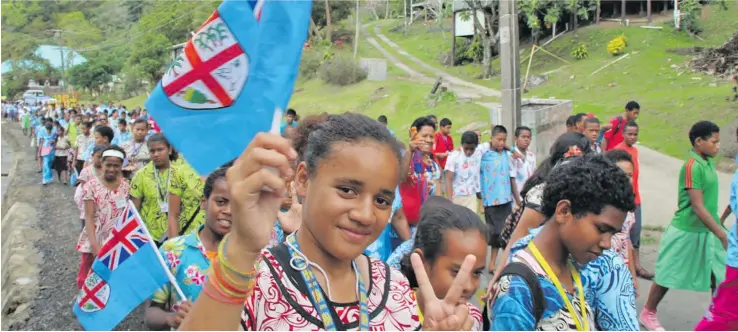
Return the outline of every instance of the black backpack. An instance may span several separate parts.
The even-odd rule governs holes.
[[[523,263],[517,262],[512,262],[504,267],[500,277],[508,275],[516,275],[522,277],[527,284],[531,292],[533,312],[536,326],[542,317],[545,309],[545,299],[539,281],[537,274],[531,270],[528,266]],[[485,303],[482,313],[483,327],[484,331],[490,331],[490,321],[488,311],[488,303]]]

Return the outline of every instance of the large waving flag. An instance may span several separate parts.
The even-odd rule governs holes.
[[[126,209],[107,240],[103,245],[93,263],[91,271],[77,297],[74,304],[73,310],[80,324],[87,330],[111,330],[121,322],[128,314],[167,282],[171,282],[180,294],[180,298],[184,298],[173,276],[166,267],[149,233],[132,203],[128,201]]]
[[[303,45],[307,37],[312,1],[298,0],[251,0],[247,1],[225,0],[184,47],[184,52],[171,65],[147,101],[146,106],[166,136],[198,173],[207,174],[224,163],[238,157],[256,133],[269,131],[279,126],[283,109],[287,106],[294,87]]]

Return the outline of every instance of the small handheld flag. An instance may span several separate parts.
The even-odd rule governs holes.
[[[242,1],[225,0],[185,46],[182,54],[174,60],[146,103],[146,107],[155,118],[163,133],[199,174],[207,174],[224,163],[237,158],[257,133],[269,131],[274,125],[275,111],[286,108],[294,87],[303,45],[307,37],[312,2],[296,0],[273,1],[257,0]]]
[[[101,248],[93,264],[90,272],[74,303],[73,310],[80,324],[87,330],[112,330],[134,309],[168,281],[181,298],[185,298],[174,277],[166,266],[142,220],[131,201],[128,201],[123,214],[108,238]]]

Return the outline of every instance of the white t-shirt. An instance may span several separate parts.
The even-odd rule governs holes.
[[[445,170],[453,172],[453,180],[452,184],[453,192],[453,196],[463,196],[476,195],[476,193],[480,191],[480,176],[481,154],[479,151],[475,152],[470,156],[468,156],[462,151],[457,150],[450,153],[446,161]]]
[[[516,185],[518,191],[520,192],[528,178],[533,175],[533,174],[537,168],[537,163],[535,154],[529,149],[524,153],[518,149],[514,148],[522,155],[524,155],[525,159],[518,159],[512,158],[511,165],[514,169]]]

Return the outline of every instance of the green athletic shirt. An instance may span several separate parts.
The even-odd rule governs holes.
[[[705,159],[695,151],[691,149],[690,157],[681,168],[679,177],[678,208],[672,220],[671,224],[678,229],[689,232],[707,232],[711,231],[705,225],[697,216],[693,209],[687,189],[701,190],[705,208],[709,212],[716,222],[719,220],[718,215],[718,178],[714,161],[710,158]]]

